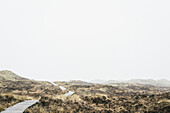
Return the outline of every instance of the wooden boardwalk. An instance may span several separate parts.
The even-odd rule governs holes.
[[[0,112],[3,113],[22,113],[30,106],[34,104],[40,100],[27,100],[22,102],[21,102],[12,106],[8,108],[4,111]]]
[[[60,86],[59,85],[53,82],[49,82],[52,84],[56,86],[59,86],[60,89],[62,90],[66,90],[66,88],[62,86]],[[74,92],[72,91],[70,91],[66,93],[65,96],[70,96],[74,94]]]
[[[12,106],[8,108],[4,111],[0,112],[3,113],[22,113],[30,106],[34,104],[40,100],[27,100],[22,102],[21,102]],[[71,91],[69,91],[69,92],[64,95],[66,96],[70,96],[75,93]],[[66,90],[66,88],[62,86],[60,86],[58,87],[62,90]],[[49,82],[52,84],[56,86],[59,86],[53,82]]]

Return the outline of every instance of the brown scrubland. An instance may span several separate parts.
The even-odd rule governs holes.
[[[26,110],[25,113],[32,113],[36,112],[45,113],[53,113],[68,112],[75,113],[79,112],[86,113],[168,113],[170,110],[170,94],[168,91],[169,89],[167,88],[167,92],[165,89],[163,90],[153,86],[134,84],[125,84],[118,87],[119,86],[101,85],[68,85],[67,83],[67,88],[68,88],[76,93],[72,96],[61,99],[56,97],[57,98],[43,97],[42,97],[40,101]]]
[[[8,72],[0,72],[0,112],[8,107],[13,105],[19,102],[30,99],[39,99],[39,102],[31,106],[25,110],[25,113],[170,113],[170,87],[159,87],[145,84],[125,83],[103,84],[96,84],[80,81],[74,81],[66,82],[56,81],[55,83],[59,85],[64,86],[68,90],[62,90],[57,86],[53,85],[47,81],[39,81],[31,80],[20,77],[15,74],[11,72],[7,71]],[[63,95],[69,91],[73,91],[74,94],[70,96]]]

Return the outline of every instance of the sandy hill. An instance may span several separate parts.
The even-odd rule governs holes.
[[[170,87],[170,81],[169,81],[165,79],[158,80],[148,79],[132,79],[128,81],[125,82],[129,83],[133,83],[146,84],[157,86],[166,87]]]
[[[144,84],[156,86],[161,87],[170,87],[170,81],[165,79],[158,80],[148,79],[130,79],[132,80],[122,81],[110,80],[103,83],[104,84],[108,84],[121,83],[125,83],[132,84],[134,83],[137,84],[135,83],[140,84]]]
[[[25,78],[24,78],[12,72],[7,70],[2,70],[4,71],[0,71],[0,80],[30,80]]]
[[[78,80],[72,80],[67,83],[71,83],[73,85],[89,85],[94,84],[89,82]]]

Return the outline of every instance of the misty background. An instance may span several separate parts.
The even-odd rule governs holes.
[[[148,79],[166,79],[170,80],[170,31],[170,13],[169,0],[107,0],[27,0],[0,0],[0,70],[10,70],[18,74],[32,79],[43,80],[70,80],[74,79],[87,80],[98,79],[107,80],[111,79],[118,80],[124,80],[137,78]]]

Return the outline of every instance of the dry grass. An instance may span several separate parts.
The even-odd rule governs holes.
[[[5,93],[7,94],[0,94],[0,112],[6,109],[6,108],[11,106],[17,103],[25,100],[31,99],[33,99],[25,96],[14,95],[9,93]]]
[[[64,95],[58,95],[52,96],[46,95],[46,97],[42,97],[39,102],[31,107],[24,112],[27,113],[32,113],[36,112],[41,113],[58,113],[62,112],[77,113],[90,113],[94,112],[97,113],[119,113],[144,112],[157,112],[166,113],[169,111],[170,107],[169,98],[170,96],[170,92],[164,92],[155,87],[149,86],[135,85],[133,86],[132,84],[123,86],[115,86],[117,87],[106,85],[71,85],[67,84],[67,88],[75,92],[73,95],[68,97]],[[66,83],[61,83],[64,84]]]

